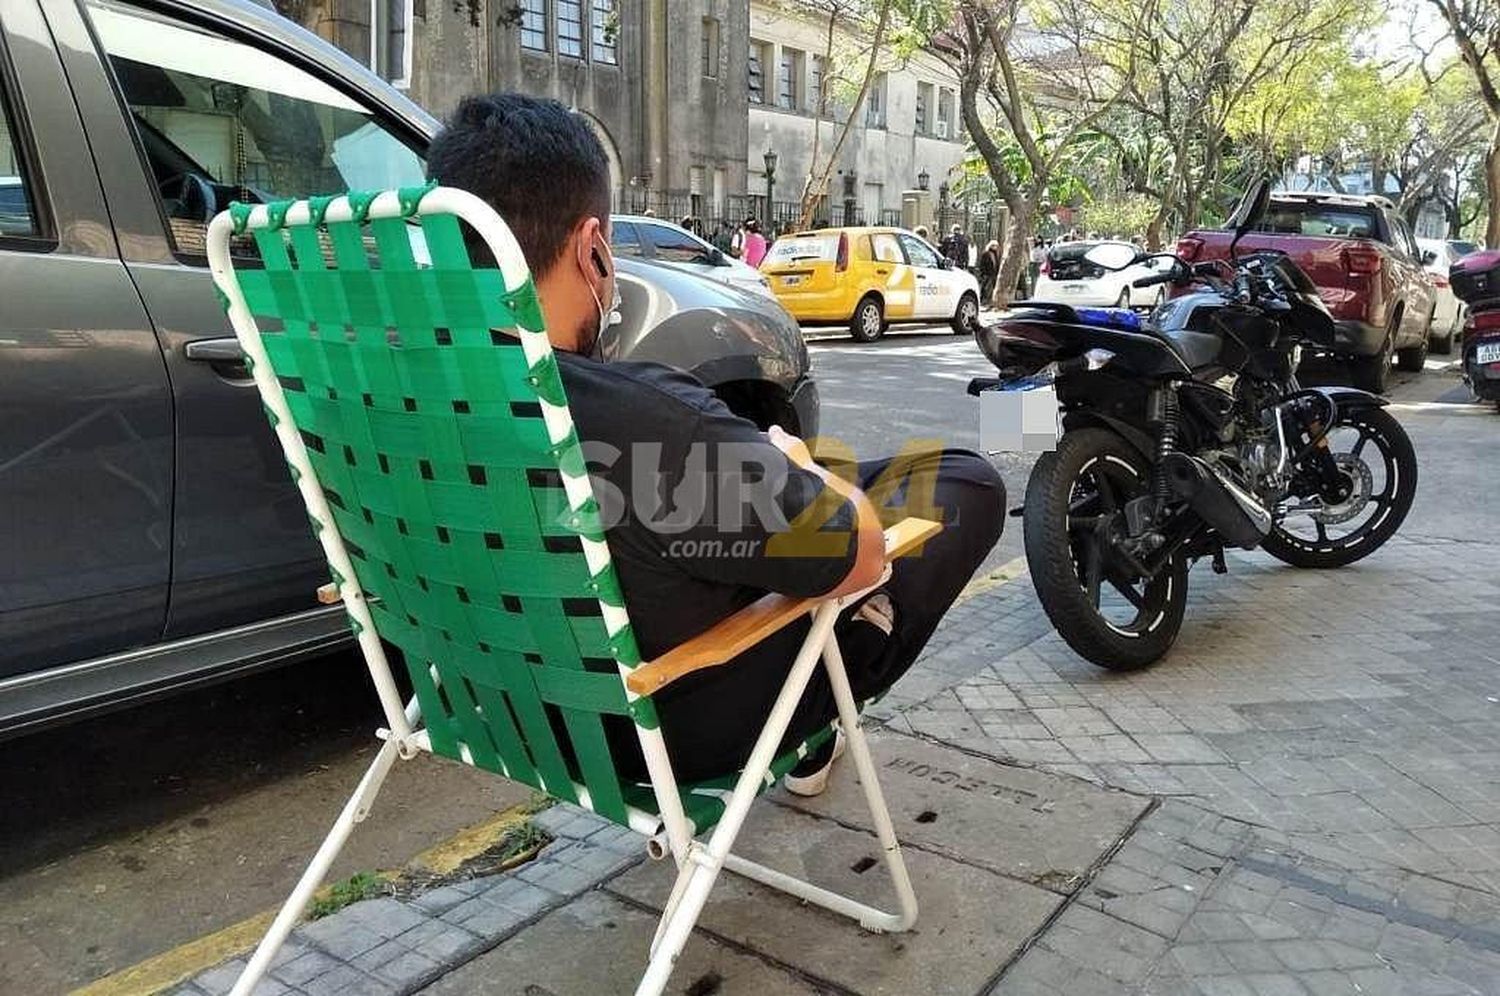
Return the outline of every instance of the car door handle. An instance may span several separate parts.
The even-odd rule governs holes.
[[[918,273],[916,278],[920,280],[925,280],[929,279],[927,275]]]
[[[890,271],[889,268],[877,268],[875,271],[876,274],[881,276],[888,275]]]
[[[250,375],[242,348],[237,338],[230,337],[193,340],[187,343],[184,352],[187,360],[206,363],[214,368],[215,372],[229,379],[243,380],[250,379]]]

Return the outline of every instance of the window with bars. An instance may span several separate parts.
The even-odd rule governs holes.
[[[919,83],[917,89],[915,111],[914,132],[919,135],[926,135],[930,128],[930,106],[932,101],[933,85],[925,83]]]
[[[809,90],[808,96],[809,100],[808,107],[809,111],[816,115],[819,111],[826,72],[826,57],[814,54],[811,59]],[[828,110],[832,111],[831,102]]]
[[[556,27],[557,47],[559,54],[576,58],[583,58],[583,0],[557,0],[557,23]]]
[[[536,51],[549,51],[547,22],[548,18],[547,0],[521,0],[520,38],[522,47]]]
[[[798,96],[800,69],[802,53],[793,49],[783,49],[778,68],[778,90],[777,105],[785,109],[794,110],[798,108]]]
[[[594,62],[603,64],[614,65],[618,63],[618,36],[619,26],[615,0],[591,0],[591,27],[592,57]]]
[[[702,21],[701,50],[701,72],[704,77],[711,78],[717,78],[719,74],[719,41],[720,23],[717,18],[705,17]]]
[[[887,76],[883,72],[877,74],[871,82],[866,99],[866,126],[872,128],[884,128],[886,124],[886,92]]]
[[[751,103],[765,104],[765,89],[763,57],[765,53],[764,43],[752,42],[749,49],[748,72],[748,98]]]
[[[371,48],[369,67],[395,86],[404,88],[409,86],[412,66],[412,24],[413,8],[411,0],[370,0]]]
[[[946,87],[939,90],[937,115],[939,137],[953,139],[958,137],[957,130],[955,126],[954,105],[954,92]]]

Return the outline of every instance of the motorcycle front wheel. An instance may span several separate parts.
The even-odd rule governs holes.
[[[1124,671],[1149,665],[1163,656],[1175,640],[1185,611],[1188,563],[1178,555],[1150,578],[1141,577],[1121,557],[1117,544],[1126,536],[1125,503],[1148,492],[1151,474],[1145,459],[1120,437],[1104,429],[1087,428],[1065,433],[1056,450],[1039,458],[1028,483],[1023,523],[1025,551],[1035,589],[1049,620],[1072,649],[1097,666]]]
[[[1327,569],[1345,566],[1366,557],[1385,543],[1403,523],[1414,500],[1417,484],[1417,463],[1412,443],[1398,421],[1383,409],[1373,408],[1342,412],[1338,423],[1326,438],[1333,456],[1352,488],[1347,500],[1332,506],[1312,495],[1291,498],[1292,511],[1277,516],[1277,521],[1261,545],[1272,556],[1295,567]]]

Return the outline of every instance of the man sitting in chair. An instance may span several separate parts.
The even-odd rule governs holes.
[[[605,151],[585,120],[556,101],[497,93],[464,99],[429,151],[428,172],[441,184],[467,190],[486,200],[510,226],[530,266],[576,427],[608,526],[607,536],[640,652],[648,660],[694,636],[769,592],[805,597],[848,594],[879,586],[843,613],[837,632],[855,698],[862,703],[882,694],[912,665],[938,623],[1001,534],[1005,507],[1003,483],[988,461],[972,452],[931,449],[916,456],[849,464],[846,480],[815,463],[801,440],[775,426],[766,431],[735,415],[693,375],[655,363],[601,361],[598,347],[617,295],[610,243],[610,173]],[[656,703],[672,767],[686,781],[742,767],[808,630],[805,618],[722,666],[689,675],[656,694]],[[889,522],[909,513],[942,520],[945,528],[918,553],[897,561],[885,582],[882,513]],[[827,674],[819,667],[799,704],[782,747],[794,746],[829,724],[838,713]],[[786,783],[802,795],[821,792],[838,751],[836,738],[799,764]],[[619,768],[647,779],[632,723],[623,719],[607,733]]]

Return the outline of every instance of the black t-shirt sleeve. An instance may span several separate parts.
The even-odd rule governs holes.
[[[816,596],[831,590],[846,577],[856,557],[856,513],[851,503],[826,486],[818,476],[797,466],[752,423],[733,414],[716,398],[701,405],[676,474],[668,483],[678,495],[677,511],[692,510],[700,514],[680,516],[686,527],[661,534],[665,555],[684,571],[703,580],[751,587],[797,596]]]

